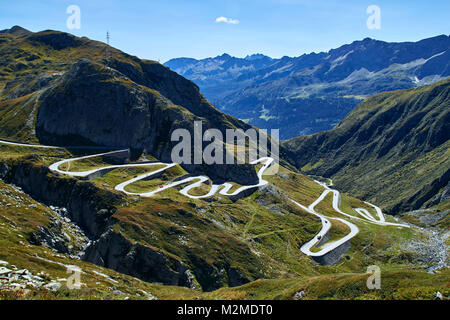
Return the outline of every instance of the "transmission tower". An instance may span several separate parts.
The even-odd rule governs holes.
[[[108,67],[109,67],[109,63],[111,58],[110,45],[110,34],[108,30],[106,34],[107,45],[105,49],[105,66]]]

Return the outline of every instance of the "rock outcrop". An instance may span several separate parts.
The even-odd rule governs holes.
[[[126,239],[123,235],[112,230],[108,230],[88,248],[83,259],[101,266],[113,269],[119,272],[137,277],[145,281],[152,282],[160,282],[169,285],[193,287],[194,283],[190,277],[187,266],[183,263],[156,249],[138,244],[133,244],[130,240]]]

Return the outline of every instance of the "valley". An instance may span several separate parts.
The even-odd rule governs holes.
[[[339,116],[321,107],[327,118],[339,122],[334,129],[283,141],[279,145],[279,153],[267,150],[255,160],[239,163],[239,150],[249,151],[252,139],[226,153],[233,141],[225,140],[227,130],[253,130],[271,145],[277,144],[276,136],[221,111],[204,97],[197,85],[155,61],[140,59],[96,41],[57,31],[32,32],[19,27],[0,31],[0,86],[0,299],[295,299],[435,299],[437,292],[449,297],[448,238],[448,122],[449,80],[436,81],[433,65],[445,56],[446,36],[407,46],[413,48],[430,47],[423,58],[398,56],[377,72],[383,73],[420,59],[410,70],[426,72],[417,79],[436,83],[411,89],[379,93],[365,100],[346,116],[347,108]],[[195,137],[198,123],[204,128],[216,130],[215,143],[223,153],[217,158],[233,162],[196,163],[194,154],[197,149],[205,149],[210,141],[203,140],[187,153],[188,162],[179,164],[171,158],[177,141],[170,139],[177,129]],[[353,71],[343,67],[351,55],[345,47],[331,53],[336,64],[322,75],[340,80],[340,70],[349,76]],[[382,272],[383,290],[370,290],[366,284],[370,266],[378,266]],[[71,290],[68,270],[81,270],[79,287]],[[361,100],[373,92],[349,90],[343,99]],[[358,47],[358,57],[364,56],[366,46],[386,45],[365,40],[351,45]],[[320,54],[300,58],[312,68],[327,57]],[[259,56],[249,59],[262,68],[268,68],[273,59]],[[264,123],[274,120],[273,109],[265,104],[262,109]],[[377,77],[370,85],[382,91],[393,87],[373,85],[389,80]],[[314,82],[303,89],[310,93],[323,87]],[[272,83],[277,83],[277,68],[272,74]],[[288,122],[282,128],[298,130]],[[398,46],[386,44],[389,53]],[[333,98],[326,103],[340,106]],[[426,64],[433,70],[422,71]],[[106,49],[111,55],[105,60]]]

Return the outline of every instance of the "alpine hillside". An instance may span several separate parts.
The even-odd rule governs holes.
[[[378,202],[383,201],[382,207],[393,214],[438,204],[442,193],[449,183],[450,173],[450,80],[444,80],[435,84],[418,88],[377,94],[361,103],[341,122],[333,130],[291,139],[284,142],[285,150],[289,150],[286,154],[299,169],[309,174],[332,178],[336,187],[368,201]]]

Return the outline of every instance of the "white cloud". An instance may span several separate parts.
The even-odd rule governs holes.
[[[238,24],[241,22],[238,20],[234,19],[221,16],[221,17],[216,18],[215,22],[218,23],[225,22],[223,23],[232,24]]]

